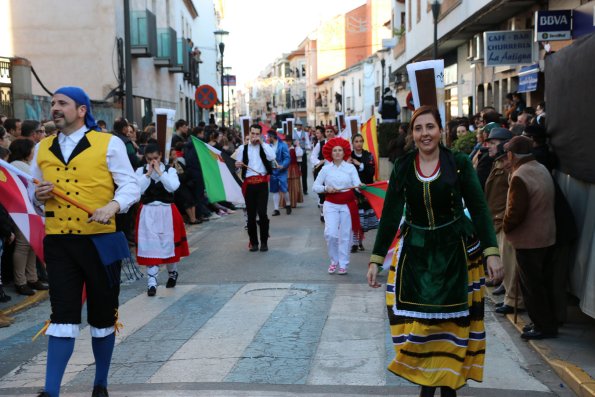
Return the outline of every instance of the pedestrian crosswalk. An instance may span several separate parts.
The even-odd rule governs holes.
[[[386,366],[392,355],[391,345],[387,341],[386,307],[383,292],[361,284],[293,283],[233,283],[229,284],[180,284],[174,289],[159,288],[157,297],[151,299],[141,292],[120,305],[120,318],[125,326],[117,337],[109,383],[115,385],[141,384],[226,383],[323,386],[328,385],[377,386],[410,385],[387,371]],[[525,369],[526,364],[502,326],[487,314],[488,344],[484,384],[471,383],[471,387],[482,387],[543,392],[549,390]],[[62,383],[73,387],[92,384],[94,373],[94,362],[88,330],[83,328]],[[17,366],[0,378],[0,390],[39,387],[44,384],[46,353],[42,352]]]

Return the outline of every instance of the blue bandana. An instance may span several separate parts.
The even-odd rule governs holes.
[[[91,112],[91,105],[90,100],[88,96],[80,87],[72,86],[65,86],[56,90],[54,94],[61,94],[66,96],[72,99],[78,106],[85,105],[87,109],[85,116],[85,124],[87,128],[95,130],[100,130]]]

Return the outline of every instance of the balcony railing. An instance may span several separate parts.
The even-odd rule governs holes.
[[[157,54],[154,60],[155,65],[163,67],[170,67],[176,65],[177,59],[177,36],[176,32],[173,28],[169,27],[167,28],[161,28],[157,30]]]
[[[156,16],[148,10],[142,10],[140,11],[132,11],[130,16],[131,42],[131,55],[137,57],[151,57],[156,55],[157,43]]]

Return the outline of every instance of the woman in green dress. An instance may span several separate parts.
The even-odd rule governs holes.
[[[436,388],[440,387],[442,396],[456,396],[456,390],[464,385],[467,379],[482,381],[485,350],[485,332],[483,320],[485,277],[482,261],[486,258],[489,277],[494,280],[502,280],[503,272],[490,214],[476,174],[467,156],[463,154],[451,152],[439,144],[442,130],[440,115],[435,107],[422,106],[415,111],[410,124],[416,148],[397,160],[390,179],[378,232],[368,270],[368,282],[371,287],[380,287],[376,280],[379,265],[388,265],[390,269],[387,281],[387,308],[396,355],[388,368],[397,375],[422,386],[420,397],[433,396]],[[471,214],[470,220],[464,213],[465,205]]]

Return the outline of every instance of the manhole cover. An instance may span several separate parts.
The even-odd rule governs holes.
[[[304,297],[314,292],[308,289],[298,288],[258,288],[246,291],[245,294],[266,297],[292,296]]]

